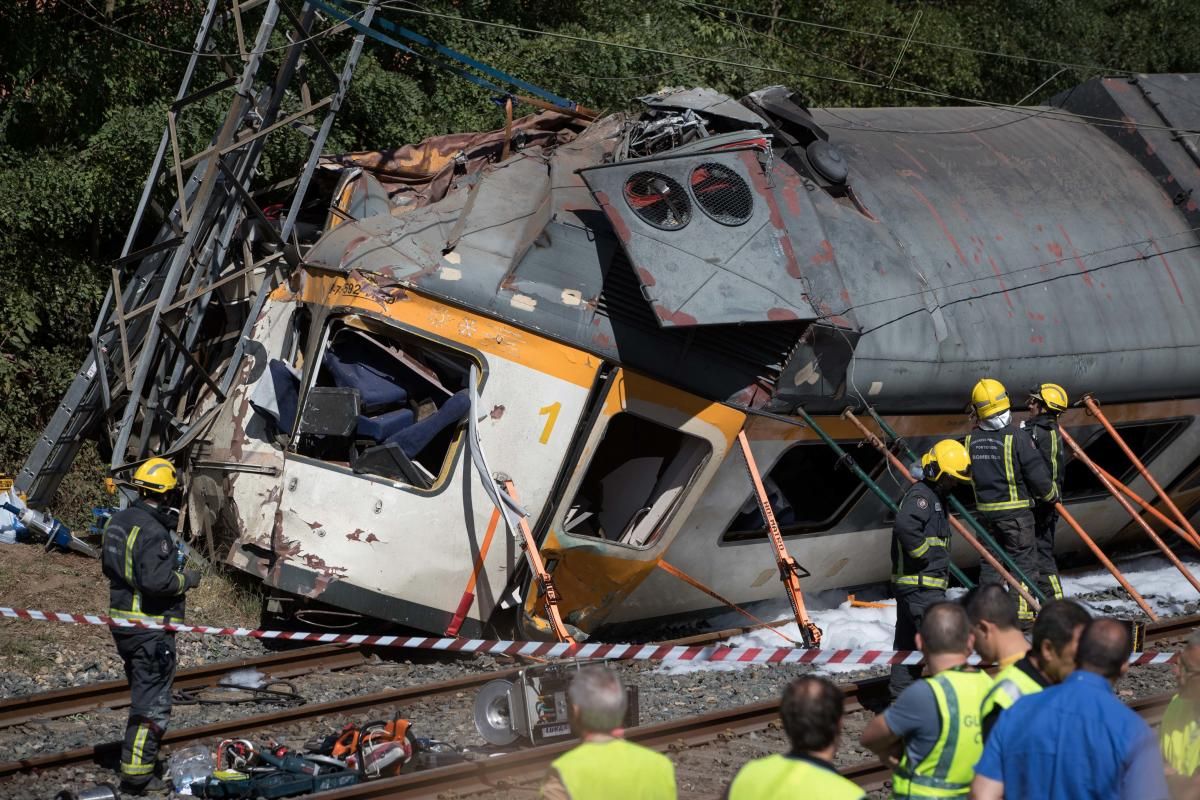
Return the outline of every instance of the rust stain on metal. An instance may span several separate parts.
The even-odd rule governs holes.
[[[967,261],[963,252],[957,240],[949,230],[942,217],[932,203],[921,191],[914,187],[909,187],[914,194],[927,208],[946,239],[952,246],[962,266],[967,266]]]
[[[366,532],[359,527],[352,532],[345,535],[345,538],[350,541],[358,542],[362,541],[361,536]]]
[[[683,326],[695,325],[697,321],[695,317],[682,311],[677,311],[673,312],[659,304],[654,304],[654,313],[663,321]]]
[[[814,265],[822,265],[834,262],[834,252],[831,244],[827,239],[821,241],[818,246],[820,251],[811,257],[811,260]]]
[[[1154,239],[1150,239],[1150,241],[1163,264],[1175,292],[1180,300],[1181,304],[1186,305],[1186,302],[1183,296],[1172,269],[1164,254],[1158,244]]]
[[[770,308],[767,313],[768,320],[773,321],[788,321],[800,319],[792,310],[784,308]]]
[[[1058,224],[1057,228],[1071,249],[1073,258],[1081,274],[1086,285],[1090,287],[1094,287],[1094,282],[1077,250],[1074,245],[1069,235],[1062,224]]]
[[[656,286],[656,281],[653,275],[646,269],[642,267],[637,267],[636,271],[642,284],[648,287]]]
[[[494,420],[498,420],[502,418],[506,410],[504,405],[495,405],[489,413],[489,417]]]
[[[612,204],[609,198],[605,192],[597,192],[595,196],[598,202],[606,211],[609,219],[619,239],[623,242],[629,242],[631,238],[631,234],[630,230],[619,214],[612,210]]]
[[[1027,312],[1027,316],[1030,320],[1035,321],[1045,321],[1046,318],[1044,314],[1033,312]]]
[[[795,253],[774,192],[754,152],[744,150],[739,156],[751,178],[755,191],[764,198],[768,208],[771,223],[779,234],[778,239],[785,258],[787,272],[792,277],[800,280],[803,276],[796,259]]]
[[[923,163],[901,145],[897,142],[894,142],[895,147],[917,167],[922,173],[928,173],[928,170]]]
[[[381,540],[372,533],[368,533],[366,540],[365,538],[366,543],[372,544],[378,542],[384,542]]]

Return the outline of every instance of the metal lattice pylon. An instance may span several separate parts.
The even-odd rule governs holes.
[[[235,379],[249,331],[268,293],[300,259],[293,231],[310,181],[343,100],[380,0],[369,0],[355,17],[357,34],[338,73],[318,46],[325,38],[351,26],[342,18],[319,20],[317,3],[304,2],[299,14],[279,0],[209,0],[182,83],[167,115],[167,123],[91,337],[91,350],[15,480],[33,507],[48,504],[86,435],[97,435],[111,446],[111,467],[117,473],[153,454],[179,455],[204,429]],[[267,138],[287,129],[301,129],[309,139],[308,156],[296,181],[291,204],[277,231],[254,197],[263,187],[257,172]],[[182,112],[219,92],[231,94],[230,107],[204,149],[186,157],[180,150],[178,124]],[[194,91],[199,59],[212,55],[214,31],[232,24],[240,57],[220,59],[227,78]],[[159,182],[175,186],[174,204],[150,244],[135,251]],[[314,100],[307,76],[309,63],[327,77],[332,90]],[[257,234],[271,240],[270,252],[256,259],[244,224],[256,222]],[[257,33],[248,47],[243,26],[262,8]],[[282,46],[271,47],[272,37],[287,39]],[[267,65],[277,52],[281,57],[273,70]],[[284,113],[286,98],[295,106]]]

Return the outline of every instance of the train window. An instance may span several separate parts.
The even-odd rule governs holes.
[[[1148,464],[1164,450],[1187,426],[1190,419],[1127,423],[1115,425],[1126,443],[1142,462]],[[1136,478],[1136,469],[1107,431],[1097,426],[1081,429],[1067,429],[1077,442],[1081,442],[1085,453],[1101,467],[1125,484]],[[1085,463],[1077,459],[1070,459],[1064,468],[1063,485],[1063,497],[1070,502],[1109,496],[1107,491]]]
[[[464,354],[408,333],[382,326],[365,327],[359,319],[352,325],[339,320],[331,323],[295,425],[292,442],[296,453],[346,466],[358,473],[378,475],[425,489],[432,487],[450,458],[469,411],[468,383],[471,360]]]
[[[627,413],[619,413],[611,419],[564,518],[563,531],[575,536],[601,538],[613,543],[637,547],[650,546],[656,542],[702,466],[711,454],[711,446],[705,440]]]
[[[821,532],[830,529],[840,521],[865,490],[865,486],[851,470],[838,466],[838,457],[831,448],[819,442],[805,442],[793,446],[785,452],[762,479],[780,528],[785,535]],[[760,539],[766,537],[765,522],[752,493],[746,500],[723,537],[723,541],[742,541]],[[873,474],[880,468],[884,457],[870,446],[853,449],[853,458],[866,473]]]

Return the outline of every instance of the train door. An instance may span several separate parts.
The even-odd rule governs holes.
[[[566,622],[586,632],[593,632],[653,570],[726,455],[744,421],[745,414],[668,386],[621,368],[608,383],[596,418],[553,515],[541,551],[561,598],[561,610]],[[539,598],[532,589],[526,595],[522,623],[527,635],[548,632]]]

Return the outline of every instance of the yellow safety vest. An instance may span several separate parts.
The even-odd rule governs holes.
[[[1160,731],[1161,748],[1165,762],[1179,774],[1185,776],[1195,775],[1200,768],[1200,705],[1177,695],[1172,699],[1164,715]]]
[[[676,800],[674,766],[668,758],[644,747],[621,739],[613,739],[605,742],[585,742],[555,760],[551,766],[556,771],[573,800],[608,800],[615,797],[624,800]]]
[[[732,782],[727,800],[789,800],[802,797],[820,798],[820,800],[862,800],[865,796],[862,788],[839,774],[833,767],[813,759],[778,754],[753,760],[744,765]]]
[[[996,676],[995,681],[985,697],[981,707],[981,720],[985,719],[995,709],[1007,710],[1022,697],[1042,691],[1044,687],[1020,667],[1020,661],[1000,671]]]
[[[974,776],[974,767],[982,755],[983,747],[979,710],[993,681],[986,673],[974,670],[968,671],[960,667],[942,672],[925,680],[931,687],[938,707],[941,729],[934,747],[920,763],[912,766],[906,753],[893,775],[893,798],[945,798],[966,796]]]

